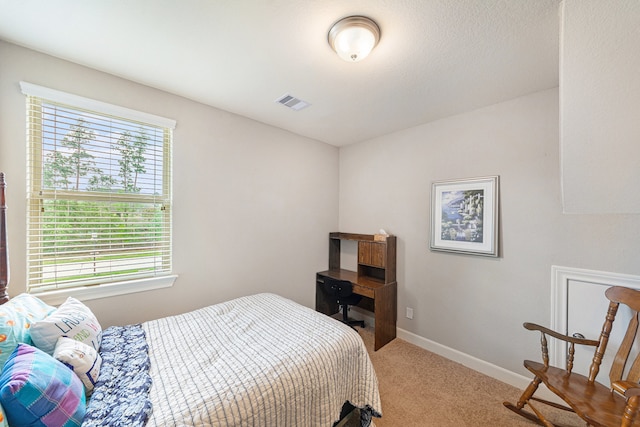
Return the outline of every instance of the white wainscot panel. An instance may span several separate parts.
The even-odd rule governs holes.
[[[588,339],[598,339],[604,322],[609,302],[604,293],[609,286],[622,286],[640,290],[640,276],[636,276],[589,270],[552,266],[552,314],[551,329],[569,335],[577,333],[581,334]],[[597,380],[609,387],[608,373],[613,359],[621,341],[631,316],[630,310],[622,306],[618,311],[608,346]],[[574,371],[582,374],[587,375],[595,351],[594,347],[576,346],[575,353]],[[564,367],[566,362],[567,348],[563,343],[557,340],[550,339],[549,343],[551,364],[560,367]]]

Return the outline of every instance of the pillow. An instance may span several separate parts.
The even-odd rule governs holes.
[[[60,337],[57,342],[53,355],[54,358],[71,368],[84,384],[87,394],[91,393],[97,381],[102,362],[102,358],[94,348],[73,339],[64,337]]]
[[[34,345],[51,356],[53,354],[58,338],[65,337],[71,338],[84,343],[99,351],[102,329],[95,316],[88,307],[73,297],[69,297],[59,308],[45,318],[32,325],[31,330],[31,336]]]
[[[0,427],[9,427],[5,413],[2,407],[0,405]]]
[[[0,306],[0,367],[4,364],[15,348],[20,343],[32,344],[31,333],[30,333],[32,325],[37,321],[41,320],[54,311],[55,307],[49,306],[35,296],[29,294],[23,293],[11,299],[6,303]]]
[[[9,425],[16,426],[34,426],[61,427],[80,426],[84,417],[86,401],[84,387],[79,378],[66,366],[40,350],[27,344],[19,344],[9,358],[0,376],[0,403],[5,411]]]

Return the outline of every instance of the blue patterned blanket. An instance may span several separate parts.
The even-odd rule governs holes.
[[[87,406],[87,410],[82,427],[113,426],[133,427],[145,425],[152,411],[152,407],[149,397],[149,391],[152,382],[149,372],[150,362],[146,340],[145,333],[140,324],[121,327],[109,327],[103,331],[100,353],[102,357],[102,365],[97,383]]]

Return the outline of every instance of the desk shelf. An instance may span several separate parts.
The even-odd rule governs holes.
[[[329,234],[329,270],[316,273],[316,310],[329,315],[335,314],[338,310],[337,304],[331,301],[327,301],[321,288],[325,277],[330,277],[342,280],[349,280],[353,285],[354,292],[364,297],[358,307],[374,312],[375,318],[375,338],[374,349],[377,350],[392,340],[396,337],[397,303],[396,258],[396,236],[388,236],[384,241],[377,241],[374,235],[334,232]],[[358,261],[357,272],[340,268],[341,240],[358,241]]]

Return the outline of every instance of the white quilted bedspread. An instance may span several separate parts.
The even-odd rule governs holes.
[[[382,414],[377,379],[365,347],[359,335],[348,326],[306,307],[274,294],[259,294],[229,301],[184,314],[143,323],[149,345],[152,378],[151,399],[154,409],[147,426],[178,426],[331,427],[338,418],[344,401],[361,408],[369,406],[377,413]]]

